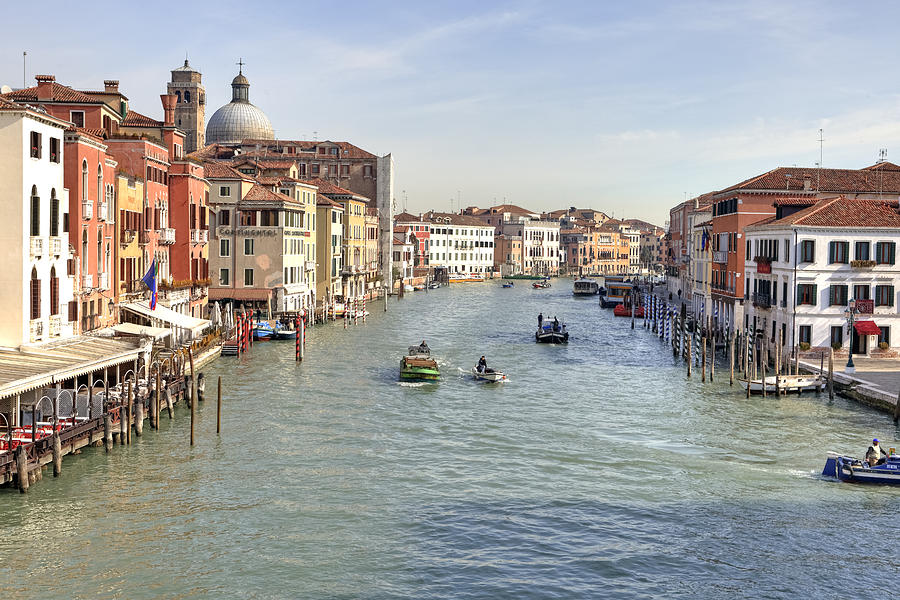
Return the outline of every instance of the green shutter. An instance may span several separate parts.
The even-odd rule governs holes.
[[[811,300],[810,304],[814,306],[817,305],[817,285],[813,284],[815,285],[811,285]]]

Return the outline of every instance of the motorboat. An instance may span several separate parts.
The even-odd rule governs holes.
[[[574,296],[583,296],[596,295],[599,291],[599,286],[597,282],[588,278],[581,278],[574,281],[573,292]]]
[[[502,285],[503,288],[510,288],[514,287],[514,282],[510,281],[508,282],[503,282]]]
[[[551,322],[544,321],[539,329],[535,333],[536,342],[541,343],[559,344],[568,342],[569,334],[565,324],[555,325]]]
[[[441,287],[441,283],[434,281],[430,282],[427,287],[429,289],[437,289]]]
[[[485,368],[483,371],[479,371],[477,366],[472,368],[472,373],[475,379],[490,382],[498,382],[506,380],[507,376],[500,371],[489,368]]]
[[[271,324],[266,321],[260,321],[255,323],[252,330],[254,340],[261,341],[265,341],[273,339],[275,330]]]
[[[776,381],[776,376],[769,376],[765,378],[765,389],[767,393],[775,394],[776,390],[776,382],[781,393],[799,393],[805,391],[815,391],[822,388],[826,382],[824,376],[819,374],[810,374],[790,375],[786,374],[778,376]],[[751,394],[763,394],[763,378],[749,380],[745,379],[740,379],[740,384],[745,391],[749,385]]]
[[[296,329],[287,329],[280,321],[276,321],[273,337],[274,340],[295,340],[298,333]]]
[[[544,279],[540,281],[536,281],[531,284],[534,289],[541,289],[550,288],[551,286],[549,279]]]
[[[454,274],[450,276],[449,281],[451,283],[476,282],[484,282],[484,276],[478,273],[470,273],[466,274],[460,273],[458,274]]]
[[[627,317],[632,316],[631,307],[623,304],[616,304],[613,310],[614,316]],[[634,311],[634,316],[637,318],[644,318],[644,306],[637,306]]]
[[[603,308],[613,308],[617,305],[624,303],[626,296],[629,296],[632,290],[632,286],[618,278],[607,278],[607,289],[605,294],[600,296],[600,303]]]
[[[440,372],[437,363],[430,355],[430,348],[423,342],[421,345],[408,347],[408,354],[401,359],[400,381],[436,381],[440,379]]]
[[[836,478],[841,481],[853,483],[900,485],[900,457],[891,448],[891,452],[887,457],[884,463],[871,466],[865,461],[852,457],[840,455],[834,452],[828,452],[826,463],[822,476]]]

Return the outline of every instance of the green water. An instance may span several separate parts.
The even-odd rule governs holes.
[[[222,436],[216,437],[214,401],[200,406],[196,447],[189,447],[188,411],[180,406],[174,420],[107,455],[100,447],[66,459],[61,478],[47,476],[24,496],[11,489],[0,492],[0,593],[15,598],[580,598],[592,597],[812,598],[890,598],[900,584],[895,549],[900,490],[835,483],[819,477],[828,450],[860,454],[874,435],[897,447],[898,430],[889,417],[844,400],[813,396],[747,400],[721,376],[713,384],[685,378],[685,368],[657,338],[598,307],[595,299],[572,298],[570,280],[555,280],[552,289],[502,288],[497,283],[465,284],[390,300],[387,314],[373,302],[369,322],[344,329],[340,323],[310,329],[306,361],[294,364],[292,342],[257,344],[246,358],[222,358],[205,368],[210,399],[220,374],[225,392]],[[405,348],[425,338],[439,360],[444,378],[440,384],[399,384],[399,362]],[[533,340],[537,312],[568,322],[572,341],[566,346],[537,345]],[[510,376],[504,384],[475,383],[467,372],[481,355]]]

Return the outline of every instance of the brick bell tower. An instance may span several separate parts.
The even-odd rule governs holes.
[[[190,66],[187,58],[183,66],[171,71],[171,80],[167,85],[167,93],[175,95],[177,100],[175,108],[175,125],[186,133],[185,146],[185,153],[193,152],[205,146],[205,89],[201,82],[202,74]]]

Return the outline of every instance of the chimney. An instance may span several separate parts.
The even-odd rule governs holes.
[[[809,174],[804,174],[803,179],[803,189],[808,192],[811,188],[811,175]]]
[[[55,75],[36,75],[37,87],[37,96],[38,100],[51,100],[53,97],[53,82],[55,82]]]
[[[174,122],[175,108],[177,99],[174,94],[162,94],[160,96],[164,113],[164,127],[174,127]]]
[[[119,80],[104,80],[104,88],[106,92],[111,93],[117,93],[119,92],[118,88],[119,84]]]

